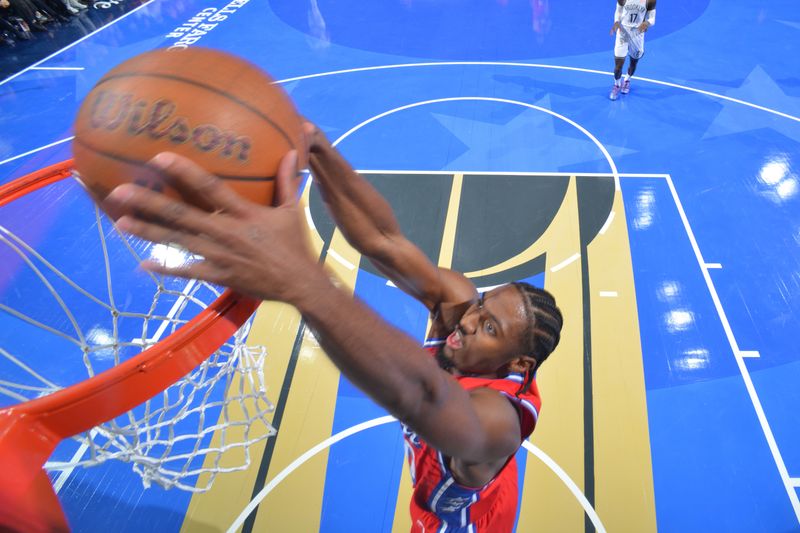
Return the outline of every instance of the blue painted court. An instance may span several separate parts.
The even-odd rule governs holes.
[[[519,456],[522,487],[517,531],[800,532],[800,125],[800,5],[792,1],[701,0],[660,4],[629,94],[611,102],[614,0],[385,1],[152,0],[0,83],[0,185],[71,157],[72,122],[83,98],[108,69],[140,53],[160,47],[207,46],[238,54],[271,73],[296,104],[390,200],[405,231],[434,261],[467,273],[482,288],[524,278],[555,293],[566,318],[563,342],[537,376],[543,399],[541,422]],[[218,476],[207,493],[144,485],[126,460],[49,472],[74,531],[223,531],[241,522],[240,531],[409,532],[409,483],[399,426],[337,372],[293,310],[265,303],[253,321],[249,344],[266,346],[264,375],[277,435],[252,445],[248,469]],[[137,352],[135,339],[169,335],[132,319],[113,326],[103,300],[126,312],[169,315],[172,302],[153,301],[154,281],[136,267],[136,258],[163,252],[142,243],[113,242],[113,228],[71,178],[0,207],[0,407],[17,403],[8,383],[21,381],[7,354],[26,360],[58,388],[87,378],[87,363],[72,337],[100,346],[110,332],[130,342],[122,358]],[[422,341],[428,319],[423,308],[386,281],[342,240],[312,185],[303,194],[316,250],[344,285],[396,326]],[[60,445],[50,465],[83,457],[79,442]],[[101,349],[87,358],[98,373],[114,363]],[[187,294],[186,281],[165,280],[170,292]],[[221,385],[207,396],[219,400],[229,392]]]

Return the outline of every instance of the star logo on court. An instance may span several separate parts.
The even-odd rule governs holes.
[[[711,123],[703,136],[704,139],[751,131],[764,128],[769,128],[797,141],[800,141],[800,132],[795,121],[767,111],[746,106],[736,102],[720,101],[723,108]],[[758,65],[748,76],[739,88],[728,91],[726,96],[796,117],[800,116],[800,98],[787,96],[774,79]]]
[[[297,80],[289,82],[280,84],[280,85],[287,94],[292,95],[294,91],[298,86],[300,82]]]
[[[463,144],[463,150],[455,153],[444,169],[451,170],[529,172],[583,171],[594,172],[610,170],[604,156],[596,144],[588,137],[570,124],[542,110],[520,106],[520,112],[506,122],[495,121],[434,113],[433,117]],[[614,146],[604,146],[613,157],[633,153],[633,150]],[[549,95],[532,104],[547,110],[552,108]],[[509,106],[514,104],[491,102],[476,102],[475,105]]]
[[[800,23],[791,21],[779,20],[776,21],[781,24],[782,24],[791,28],[800,30]]]

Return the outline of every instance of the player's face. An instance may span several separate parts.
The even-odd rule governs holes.
[[[450,361],[459,372],[483,375],[492,375],[503,369],[512,361],[524,353],[523,342],[528,321],[522,296],[515,287],[507,285],[485,293],[479,302],[472,305],[466,312],[453,332],[448,337],[442,351],[445,358]]]

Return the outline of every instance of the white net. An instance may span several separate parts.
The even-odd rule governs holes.
[[[134,356],[173,333],[219,297],[222,290],[206,283],[165,278],[141,271],[137,266],[143,257],[169,262],[189,260],[181,250],[123,237],[71,179],[32,193],[0,208],[0,408],[38,398],[95,375]],[[179,381],[126,414],[102,424],[59,449],[45,468],[69,472],[77,466],[91,466],[113,459],[129,462],[146,486],[155,483],[194,492],[207,491],[218,473],[244,469],[250,464],[250,446],[275,434],[269,420],[273,406],[266,397],[264,375],[265,347],[246,345],[250,325],[248,321],[231,339]]]

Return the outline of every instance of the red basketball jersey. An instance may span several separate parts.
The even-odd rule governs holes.
[[[410,507],[413,533],[454,532],[477,533],[504,533],[512,531],[516,517],[519,486],[516,460],[514,454],[493,479],[481,487],[467,487],[459,484],[454,478],[449,466],[449,459],[423,441],[404,425],[405,448],[414,490]],[[461,386],[468,390],[480,387],[491,388],[506,396],[516,408],[520,418],[521,429],[520,444],[531,434],[535,426],[541,405],[539,393],[534,380],[527,392],[517,395],[524,379],[522,374],[513,373],[499,379],[491,379],[462,376],[456,378]],[[425,345],[433,354],[444,340],[428,340]]]

